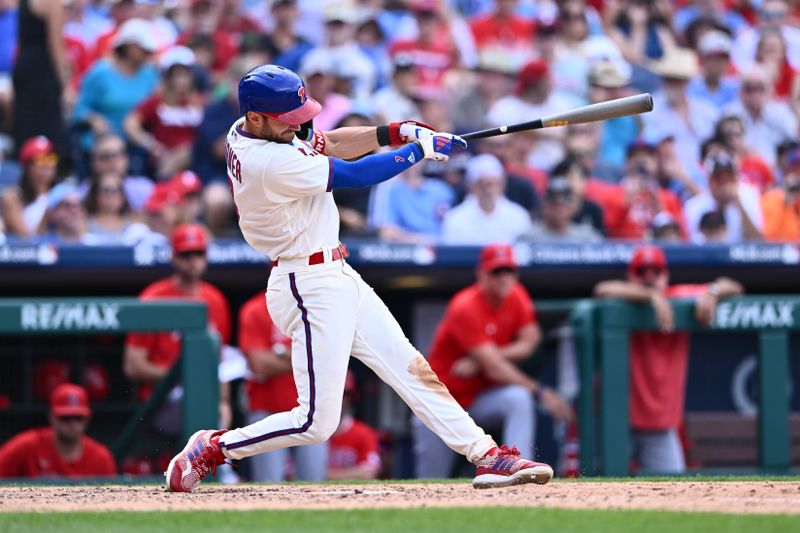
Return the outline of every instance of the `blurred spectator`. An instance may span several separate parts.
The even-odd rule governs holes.
[[[800,242],[800,148],[795,148],[784,157],[787,171],[783,178],[781,187],[777,187],[763,194],[761,201],[761,205],[764,217],[764,238],[769,241],[779,241],[796,243]]]
[[[754,152],[745,139],[745,128],[743,120],[738,116],[728,116],[719,121],[716,126],[715,137],[722,141],[727,149],[733,152],[738,159],[743,181],[754,186],[762,193],[771,188],[775,183],[775,176],[772,168],[759,154]]]
[[[95,136],[107,133],[123,134],[123,119],[139,104],[152,94],[158,84],[158,72],[150,62],[151,54],[157,50],[157,44],[152,34],[152,27],[148,22],[141,19],[130,19],[119,28],[114,39],[114,46],[112,54],[96,62],[86,74],[81,85],[73,115],[74,122],[88,126],[91,133]],[[92,135],[83,137],[83,148],[88,149],[92,144]]]
[[[625,160],[627,146],[631,144],[639,134],[641,127],[639,118],[631,116],[602,121],[601,126],[600,142],[597,155],[599,165],[621,176]],[[600,61],[591,66],[588,78],[588,93],[589,103],[598,103],[629,95],[630,67],[626,64],[627,69],[617,63],[610,61]]]
[[[38,234],[43,230],[45,213],[48,203],[48,193],[55,181],[58,158],[53,145],[46,137],[39,136],[30,139],[23,144],[19,151],[19,157],[23,172],[18,186],[12,186],[5,189],[2,195],[2,215],[5,226],[9,234],[24,237],[30,237]]]
[[[148,157],[148,167],[153,168],[157,179],[162,180],[188,167],[190,162],[191,148],[195,138],[195,131],[202,121],[203,105],[202,98],[197,90],[192,69],[195,62],[194,52],[182,46],[175,46],[162,54],[158,62],[162,73],[162,82],[159,90],[136,107],[124,120],[124,129],[131,142],[143,149]]]
[[[738,70],[742,71],[749,70],[754,63],[761,34],[765,31],[779,31],[784,37],[789,62],[793,68],[800,69],[800,28],[788,24],[788,7],[785,0],[763,0],[757,10],[758,19],[754,26],[746,28],[739,32],[734,43],[732,58]]]
[[[597,242],[603,239],[590,224],[577,224],[572,219],[577,207],[576,199],[569,182],[563,178],[553,178],[550,182],[542,202],[541,213],[541,220],[534,221],[530,230],[520,236],[519,240],[526,240],[542,242]]]
[[[88,237],[93,244],[112,245],[134,245],[141,240],[146,238],[150,230],[143,223],[133,220],[131,210],[126,198],[123,183],[123,178],[115,172],[106,172],[94,176],[85,199],[85,205],[88,216]]]
[[[202,191],[201,205],[202,221],[209,231],[213,238],[229,237],[241,239],[241,233],[238,226],[236,208],[228,186],[218,182],[206,186]]]
[[[674,313],[669,299],[695,297],[694,315],[697,321],[707,326],[712,323],[717,303],[721,299],[742,294],[742,285],[723,276],[708,285],[670,285],[665,254],[659,247],[643,246],[635,250],[629,263],[626,280],[600,282],[594,289],[595,296],[602,298],[616,298],[653,306],[659,332],[632,332],[630,340],[630,390],[629,395],[632,456],[642,470],[661,473],[682,473],[685,469],[685,461],[677,430],[683,418],[686,379],[689,350],[689,333],[674,331]]]
[[[352,104],[350,97],[336,92],[336,71],[324,53],[317,53],[319,49],[315,49],[313,54],[307,54],[304,59],[299,74],[305,80],[307,95],[312,97],[322,105],[322,110],[314,119],[314,127],[323,131],[332,130],[338,122],[351,112]]]
[[[786,101],[791,104],[800,92],[800,75],[798,71],[800,67],[794,68],[788,62],[785,39],[779,30],[765,30],[760,37],[756,53],[756,64],[762,67],[767,74],[768,79],[772,82],[772,94],[779,100]]]
[[[688,2],[681,8],[677,10],[673,22],[673,26],[678,33],[684,33],[691,23],[701,18],[713,20],[729,29],[733,34],[737,34],[741,30],[749,26],[748,22],[740,13],[726,5],[734,3],[723,0],[693,0]]]
[[[200,225],[186,224],[177,227],[171,234],[173,275],[148,285],[139,295],[141,300],[166,299],[180,299],[193,300],[205,303],[208,309],[209,326],[219,335],[221,344],[230,344],[232,324],[229,305],[222,292],[202,279],[207,269],[207,253],[208,241],[205,231]],[[172,366],[179,358],[181,351],[180,336],[170,332],[158,333],[133,333],[128,335],[123,358],[123,370],[127,378],[139,385],[138,396],[140,401],[145,401],[150,395],[156,383],[166,376]],[[172,434],[180,431],[180,393],[171,393],[168,400],[154,417],[154,424],[159,431],[166,434]],[[231,410],[229,402],[229,388],[223,385],[220,391],[220,427],[227,427],[231,421]]]
[[[5,137],[0,134],[0,199],[2,198],[2,194],[5,189],[10,186],[14,186],[19,183],[22,173],[22,168],[18,162],[12,159],[8,159],[9,153],[11,151],[10,138]],[[0,217],[1,222],[3,217]]]
[[[96,136],[90,155],[90,178],[95,178],[100,175],[108,173],[113,173],[123,177],[123,186],[127,202],[134,213],[140,213],[153,191],[154,185],[151,179],[141,176],[133,176],[129,174],[129,158],[123,138],[113,132]]]
[[[703,243],[708,244],[727,244],[728,240],[728,230],[723,213],[719,211],[708,211],[700,218],[699,229],[702,235]]]
[[[86,435],[91,416],[88,396],[85,389],[77,385],[66,383],[55,388],[50,397],[50,408],[48,416],[49,427],[30,429],[11,438],[0,447],[0,478],[80,478],[114,476],[118,472],[111,453],[104,445]]]
[[[654,144],[649,144],[655,154],[657,163],[656,172],[657,182],[662,189],[672,192],[679,200],[683,201],[695,195],[700,193],[706,181],[699,164],[692,162],[688,171],[684,167],[679,157],[678,150],[674,141],[674,137],[669,134],[661,138],[654,137],[649,140]],[[649,141],[643,141],[646,145]]]
[[[89,8],[90,0],[69,0],[68,2],[64,2],[65,8],[66,21],[63,28],[63,35],[76,40],[80,42],[88,52],[94,49],[98,38],[109,30],[112,24],[107,17],[102,16],[95,11]]]
[[[531,226],[530,216],[526,210],[504,197],[505,175],[502,165],[496,157],[485,153],[471,159],[468,164],[466,178],[469,193],[463,202],[447,212],[444,218],[442,233],[442,239],[445,244],[481,245],[495,242],[504,243],[512,243]]]
[[[533,176],[533,172],[529,172],[524,166],[507,164],[509,160],[513,161],[515,147],[509,142],[510,138],[498,136],[479,140],[477,144],[479,153],[488,153],[500,160],[506,172],[505,197],[524,208],[532,217],[538,213],[540,203],[539,196],[535,188],[537,184],[535,180],[540,176]]]
[[[705,163],[706,169],[709,174],[708,190],[689,199],[685,205],[686,220],[691,241],[697,243],[703,243],[703,238],[699,228],[699,223],[702,216],[709,211],[721,212],[728,228],[727,243],[734,243],[746,240],[760,239],[762,235],[763,221],[759,192],[753,187],[741,182],[736,162],[730,154],[724,152],[708,157]]]
[[[681,227],[669,213],[665,212],[659,212],[653,219],[650,230],[652,240],[656,242],[665,243],[681,243],[683,240],[681,234]]]
[[[410,4],[410,8],[415,16],[418,30],[416,38],[411,40],[398,40],[392,43],[389,52],[390,56],[394,57],[398,54],[404,54],[408,56],[413,64],[416,75],[416,86],[413,90],[417,96],[428,98],[441,98],[445,96],[444,90],[445,76],[458,63],[458,53],[455,47],[446,20],[442,19],[441,7],[438,0],[413,0]]]
[[[275,64],[282,66],[295,72],[299,71],[301,62],[305,54],[313,48],[312,44],[295,33],[295,25],[299,15],[296,0],[277,0],[272,3],[271,10],[274,24],[271,37],[279,52],[275,58]]]
[[[97,37],[94,48],[91,52],[92,54],[91,58],[93,62],[102,58],[112,51],[118,30],[129,19],[134,18],[136,9],[134,0],[111,0],[108,4],[108,14],[113,24]]]
[[[607,3],[604,13],[606,33],[614,41],[626,60],[633,65],[633,86],[641,90],[651,90],[655,88],[654,81],[647,69],[649,62],[662,59],[670,49],[675,48],[675,39],[663,10],[664,2],[647,0],[614,0]]]
[[[454,296],[436,330],[428,358],[432,369],[456,400],[479,425],[502,424],[503,440],[514,443],[523,454],[534,454],[536,407],[537,402],[557,420],[569,420],[571,408],[556,392],[530,377],[516,366],[531,358],[541,340],[541,331],[533,302],[527,291],[518,281],[517,265],[510,245],[495,244],[483,248],[476,273],[477,281]],[[451,475],[454,453],[415,416],[412,427],[414,439],[415,475],[420,478],[445,478]]]
[[[656,214],[665,211],[671,214],[681,225],[684,218],[680,201],[674,193],[660,186],[657,179],[657,162],[653,148],[646,144],[636,143],[630,148],[626,164],[626,175],[620,182],[618,194],[608,197],[603,205],[606,225],[609,237],[641,240],[645,238]]]
[[[740,86],[738,78],[730,74],[730,57],[732,42],[731,38],[725,33],[717,30],[713,30],[703,35],[698,46],[701,69],[701,73],[691,78],[687,87],[687,93],[690,98],[702,100],[720,109],[734,102],[738,97]]]
[[[492,12],[485,15],[476,17],[470,24],[476,45],[479,51],[494,49],[506,55],[523,54],[529,54],[533,47],[536,27],[533,21],[518,16],[515,12],[518,4],[517,0],[494,0]]]
[[[247,412],[246,423],[254,423],[274,413],[289,411],[297,405],[298,396],[292,371],[291,356],[291,339],[283,334],[273,322],[269,314],[264,292],[255,295],[242,305],[239,316],[238,346],[246,356],[250,372],[246,381]],[[328,443],[314,445],[283,448],[249,458],[250,481],[271,482],[285,481],[287,472],[287,462],[291,456],[294,463],[295,480],[320,481],[325,479],[328,456]]]
[[[225,71],[229,62],[238,55],[243,39],[243,35],[222,27],[222,18],[226,10],[222,1],[199,0],[191,2],[188,12],[188,20],[185,26],[185,30],[178,39],[178,44],[191,47],[201,41],[208,44],[208,56],[203,58],[201,65],[211,73],[217,74]]]
[[[499,99],[489,110],[486,120],[491,124],[497,126],[513,124],[546,116],[576,107],[581,103],[570,96],[552,88],[549,65],[544,60],[534,60],[523,67],[518,76],[514,94]],[[544,169],[550,169],[563,158],[564,152],[562,144],[565,134],[564,128],[551,128],[535,132],[537,140],[533,150],[527,154],[529,161],[534,162],[537,167]]]
[[[453,96],[448,101],[448,113],[453,119],[455,132],[475,131],[483,127],[486,115],[493,104],[512,90],[512,76],[516,73],[517,67],[514,63],[513,59],[499,52],[484,51],[479,54],[477,67],[464,77],[463,82],[453,88]]]
[[[353,410],[354,397],[356,393],[356,383],[355,376],[352,371],[348,371],[345,383],[341,419],[338,427],[328,441],[329,455],[327,479],[332,480],[356,480],[375,479],[381,467],[379,441],[377,432],[370,426],[354,417]]]
[[[362,11],[357,27],[355,37],[360,49],[371,61],[374,67],[376,75],[375,89],[382,88],[388,84],[392,68],[387,50],[388,46],[385,35],[379,23],[375,14],[368,14]]]
[[[151,28],[150,30],[156,44],[156,49],[160,51],[165,50],[175,44],[178,38],[178,32],[174,23],[165,16],[165,8],[164,3],[158,0],[135,0],[137,16],[147,21]]]
[[[420,113],[415,102],[416,74],[414,70],[414,65],[409,54],[399,53],[392,58],[393,69],[391,82],[373,94],[371,100],[375,113],[380,118],[381,122],[396,122],[419,119]]]
[[[325,44],[308,52],[302,59],[300,72],[312,72],[321,68],[325,72],[338,78],[340,85],[335,89],[343,95],[356,99],[367,100],[375,87],[376,75],[375,68],[367,55],[360,50],[354,38],[355,26],[358,14],[354,6],[344,3],[328,4],[323,11],[325,19]],[[319,101],[318,92],[309,90],[309,94]],[[327,63],[327,69],[320,66]],[[309,82],[308,76],[304,75],[307,83]],[[314,65],[313,70],[309,65]]]
[[[20,0],[18,25],[19,39],[13,73],[13,126],[13,135],[16,147],[20,148],[27,139],[40,135],[48,137],[63,160],[69,153],[69,145],[64,118],[64,101],[70,99],[69,87],[70,77],[68,61],[64,52],[62,37],[64,18],[63,2],[54,0],[44,1]]]
[[[394,242],[419,243],[431,244],[438,241],[442,231],[442,223],[446,213],[454,203],[454,192],[444,181],[423,177],[424,166],[420,164],[411,167],[398,176],[389,190],[386,205],[387,212],[384,224],[379,229],[379,238]]]
[[[94,240],[87,232],[87,216],[82,197],[77,186],[70,181],[64,181],[54,186],[48,193],[48,206],[45,215],[46,232],[42,234],[42,238],[56,244],[95,244]]]
[[[599,235],[605,235],[605,230],[602,207],[586,197],[587,188],[589,183],[588,169],[581,164],[574,156],[568,156],[554,168],[552,174],[553,178],[563,178],[567,180],[574,196],[575,208],[571,220],[578,225],[590,225]]]
[[[645,124],[644,136],[651,139],[672,137],[675,144],[675,152],[680,162],[684,174],[690,175],[698,160],[698,146],[711,136],[720,111],[704,100],[694,98],[687,94],[687,82],[697,74],[696,59],[694,52],[688,49],[680,48],[668,51],[660,61],[653,65],[653,71],[662,78],[662,88],[654,97],[654,110],[642,116]]]
[[[554,87],[571,94],[582,102],[588,98],[588,79],[592,65],[600,60],[610,62],[616,65],[621,65],[626,63],[616,44],[604,34],[591,34],[584,0],[565,0],[560,3],[560,25],[559,38],[556,43],[551,61]]]

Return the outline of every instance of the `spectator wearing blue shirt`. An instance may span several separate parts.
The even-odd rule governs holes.
[[[10,131],[10,124],[12,100],[12,92],[11,74],[17,45],[18,33],[18,24],[16,3],[9,0],[0,0],[0,131]]]
[[[736,35],[740,30],[749,26],[747,20],[739,13],[733,10],[727,8],[723,0],[695,0],[690,4],[685,6],[677,11],[673,20],[673,26],[677,32],[684,33],[692,23],[701,18],[709,19],[721,24],[730,29]]]
[[[271,37],[279,52],[274,59],[274,63],[294,71],[298,71],[302,60],[306,53],[314,48],[313,44],[299,36],[295,31],[295,25],[300,14],[295,0],[275,0],[272,5],[271,12],[274,22],[274,26]]]
[[[739,81],[735,77],[728,75],[730,64],[730,54],[732,46],[732,41],[728,35],[720,31],[712,31],[705,34],[701,39],[698,46],[701,62],[701,73],[691,79],[687,87],[687,93],[689,97],[705,101],[718,108],[722,108],[736,101],[739,93]]]
[[[115,39],[113,53],[110,57],[98,61],[86,74],[82,83],[73,115],[74,122],[86,123],[94,135],[109,133],[123,134],[122,123],[127,114],[152,93],[156,89],[159,79],[159,74],[155,66],[150,63],[150,59],[157,46],[150,23],[142,19],[130,19],[120,27]],[[92,142],[92,135],[87,135],[82,139],[83,149],[88,149]]]
[[[452,205],[455,197],[451,187],[441,180],[425,178],[423,174],[424,165],[415,165],[406,170],[390,188],[387,194],[386,215],[383,223],[379,229],[379,235],[382,239],[395,242],[414,243],[432,243],[437,241],[441,233],[444,215]]]

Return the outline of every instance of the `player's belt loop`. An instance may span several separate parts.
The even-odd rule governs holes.
[[[344,243],[340,243],[337,247],[330,250],[330,260],[333,261],[342,260],[349,257],[349,251]],[[325,262],[325,256],[324,251],[320,251],[308,256],[307,263],[309,266],[323,263]],[[280,259],[279,258],[271,262],[273,268],[278,266]]]

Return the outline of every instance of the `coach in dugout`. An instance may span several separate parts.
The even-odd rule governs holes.
[[[628,265],[627,280],[612,280],[600,282],[594,289],[595,296],[602,298],[615,298],[652,305],[659,331],[633,332],[630,339],[630,418],[633,458],[641,469],[661,473],[679,473],[685,470],[685,459],[677,428],[682,422],[689,351],[689,333],[674,331],[674,314],[669,299],[674,298],[695,298],[695,316],[698,322],[708,325],[712,321],[717,303],[720,299],[743,294],[743,286],[729,278],[721,277],[709,284],[691,285],[670,285],[665,254],[661,248],[649,245],[636,248]]]
[[[477,273],[477,282],[456,294],[447,307],[445,314],[436,331],[428,359],[431,367],[453,396],[479,425],[502,425],[503,440],[518,448],[525,457],[534,452],[535,421],[535,401],[539,402],[556,419],[569,420],[572,410],[556,392],[526,375],[517,365],[530,357],[540,343],[541,333],[532,299],[518,280],[517,266],[510,245],[492,244],[482,249]],[[442,478],[450,476],[455,455],[440,439],[415,418],[413,422],[416,477],[422,478]]]
[[[86,390],[78,385],[64,383],[54,389],[50,398],[49,426],[28,430],[13,437],[0,448],[0,478],[9,478],[100,477],[117,475],[116,466],[111,453],[104,445],[85,435],[91,416],[91,411]]]

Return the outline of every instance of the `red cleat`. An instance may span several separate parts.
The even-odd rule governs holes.
[[[516,447],[510,448],[504,444],[501,448],[493,448],[478,462],[475,477],[473,481],[473,487],[477,489],[500,487],[529,483],[544,484],[548,483],[553,476],[553,470],[549,465],[520,458],[520,452]]]
[[[199,430],[189,439],[185,448],[171,460],[165,473],[167,488],[173,492],[191,492],[210,472],[216,476],[216,467],[225,463],[225,457],[219,444],[219,436],[228,430]]]

